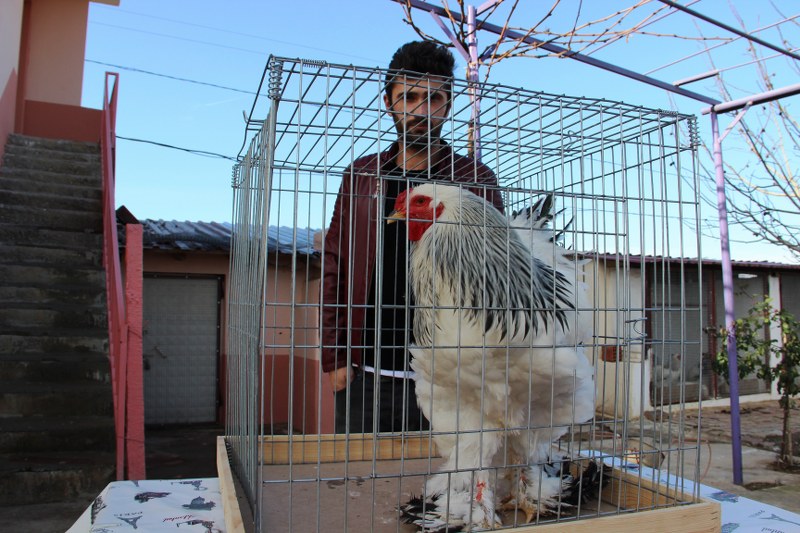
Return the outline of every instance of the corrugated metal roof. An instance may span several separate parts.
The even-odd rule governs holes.
[[[140,221],[143,227],[143,248],[148,249],[194,251],[229,251],[231,235],[233,228],[232,223],[175,221],[145,219]],[[268,251],[290,254],[314,255],[318,253],[314,246],[314,235],[320,231],[309,228],[298,228],[295,235],[293,228],[286,227],[270,226],[267,232]],[[120,240],[124,242],[124,231],[120,231]]]
[[[229,251],[232,227],[231,223],[152,220],[142,220],[144,249],[195,251]],[[293,228],[284,226],[269,226],[268,231],[268,251],[289,254],[296,252],[303,255],[319,255],[319,250],[315,247],[314,238],[321,230],[308,228],[297,228],[295,240]],[[800,265],[765,261],[734,261],[733,265],[737,268],[788,270],[800,270]],[[698,259],[692,258],[653,256],[631,256],[627,259],[633,264],[661,262],[667,264],[698,264]],[[708,266],[718,266],[722,261],[714,259],[703,259],[702,264]],[[616,261],[620,258],[616,256],[601,254],[593,258]],[[124,246],[124,231],[119,231],[120,244]]]
[[[214,251],[226,251],[230,249],[230,240],[232,227],[230,223],[203,222],[195,222],[168,220],[146,220],[141,221],[143,228],[143,244],[145,249],[177,249],[186,251],[191,250]]]
[[[671,257],[663,256],[643,256],[631,255],[627,259],[631,264],[652,263],[660,263],[674,265],[684,264],[691,265],[696,265],[701,262],[703,266],[721,266],[722,262],[718,259],[703,259],[700,261],[696,258]],[[800,270],[800,264],[786,263],[782,263],[767,261],[732,260],[732,267],[739,269],[755,269],[778,270]],[[621,260],[622,256],[607,254],[601,254],[597,255],[586,254],[582,257],[602,260],[613,261]]]

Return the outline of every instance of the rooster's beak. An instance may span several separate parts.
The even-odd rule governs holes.
[[[396,210],[389,214],[387,218],[387,224],[390,224],[396,221],[404,221],[407,219],[407,215],[404,210],[400,209],[401,210]]]

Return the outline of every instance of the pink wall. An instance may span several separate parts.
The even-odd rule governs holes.
[[[16,129],[26,135],[81,141],[100,142],[100,111],[80,107],[82,88],[89,0],[32,0],[26,7],[21,55],[21,94],[17,104],[24,108],[18,111]]]
[[[17,95],[17,73],[14,69],[10,73],[0,94],[0,165],[1,165],[5,147],[9,134],[14,132],[15,118],[15,106]]]
[[[319,280],[313,278],[319,270],[307,269],[303,261],[298,261],[293,291],[292,271],[288,259],[277,264],[273,255],[270,259],[265,293],[267,311],[264,318],[265,370],[264,423],[284,424],[290,421],[289,405],[292,405],[291,420],[294,428],[304,433],[333,433],[333,394],[325,377],[321,372],[318,330],[318,312]],[[316,272],[310,279],[306,279],[307,272]]]
[[[332,433],[334,429],[333,418],[333,393],[326,378],[321,372],[319,361],[298,356],[292,358],[287,354],[272,354],[266,353],[264,358],[265,372],[264,416],[263,420],[266,425],[265,432],[270,433],[272,424],[280,428],[288,423],[290,399],[292,407],[292,427],[305,434]],[[291,399],[289,393],[289,383],[293,383]],[[290,362],[294,363],[294,370],[290,370]]]
[[[15,123],[21,34],[22,30],[23,0],[3,0],[2,9],[2,16],[0,16],[0,161],[3,154],[8,135],[14,131]]]
[[[24,122],[21,129],[21,133],[32,136],[59,139],[99,143],[101,134],[101,122],[102,112],[98,110],[68,105],[45,102],[26,100],[25,105]]]
[[[28,40],[28,61],[25,80],[26,88],[24,98],[30,100],[76,106],[80,106],[81,100],[87,20],[89,5],[89,0],[35,0],[30,3],[29,17],[30,21]]]
[[[0,17],[0,106],[0,157],[3,152],[9,133],[16,132],[36,136],[83,141],[98,142],[100,134],[99,111],[80,107],[81,101],[88,13],[90,1],[118,6],[120,0],[3,0],[2,13]]]

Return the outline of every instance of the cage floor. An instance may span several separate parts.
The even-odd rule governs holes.
[[[415,532],[417,527],[399,522],[398,506],[408,501],[410,497],[421,493],[424,481],[424,473],[437,468],[441,460],[436,458],[405,460],[354,461],[349,463],[305,464],[264,466],[264,480],[285,480],[265,482],[262,503],[264,532],[311,532],[315,531],[338,532]],[[591,501],[562,516],[560,520],[572,520],[618,512],[617,506]],[[501,517],[505,526],[525,526],[524,513],[504,512]],[[553,523],[557,519],[553,517],[548,519],[541,518],[540,523]],[[347,468],[347,480],[342,479]]]

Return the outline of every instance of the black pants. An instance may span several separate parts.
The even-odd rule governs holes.
[[[427,430],[430,426],[417,405],[414,380],[382,376],[357,369],[355,376],[348,389],[344,389],[335,393],[335,432],[344,434],[348,428],[351,433],[373,433],[373,415],[377,409],[378,432],[394,432]],[[347,405],[348,395],[350,400],[349,411],[349,421]]]

